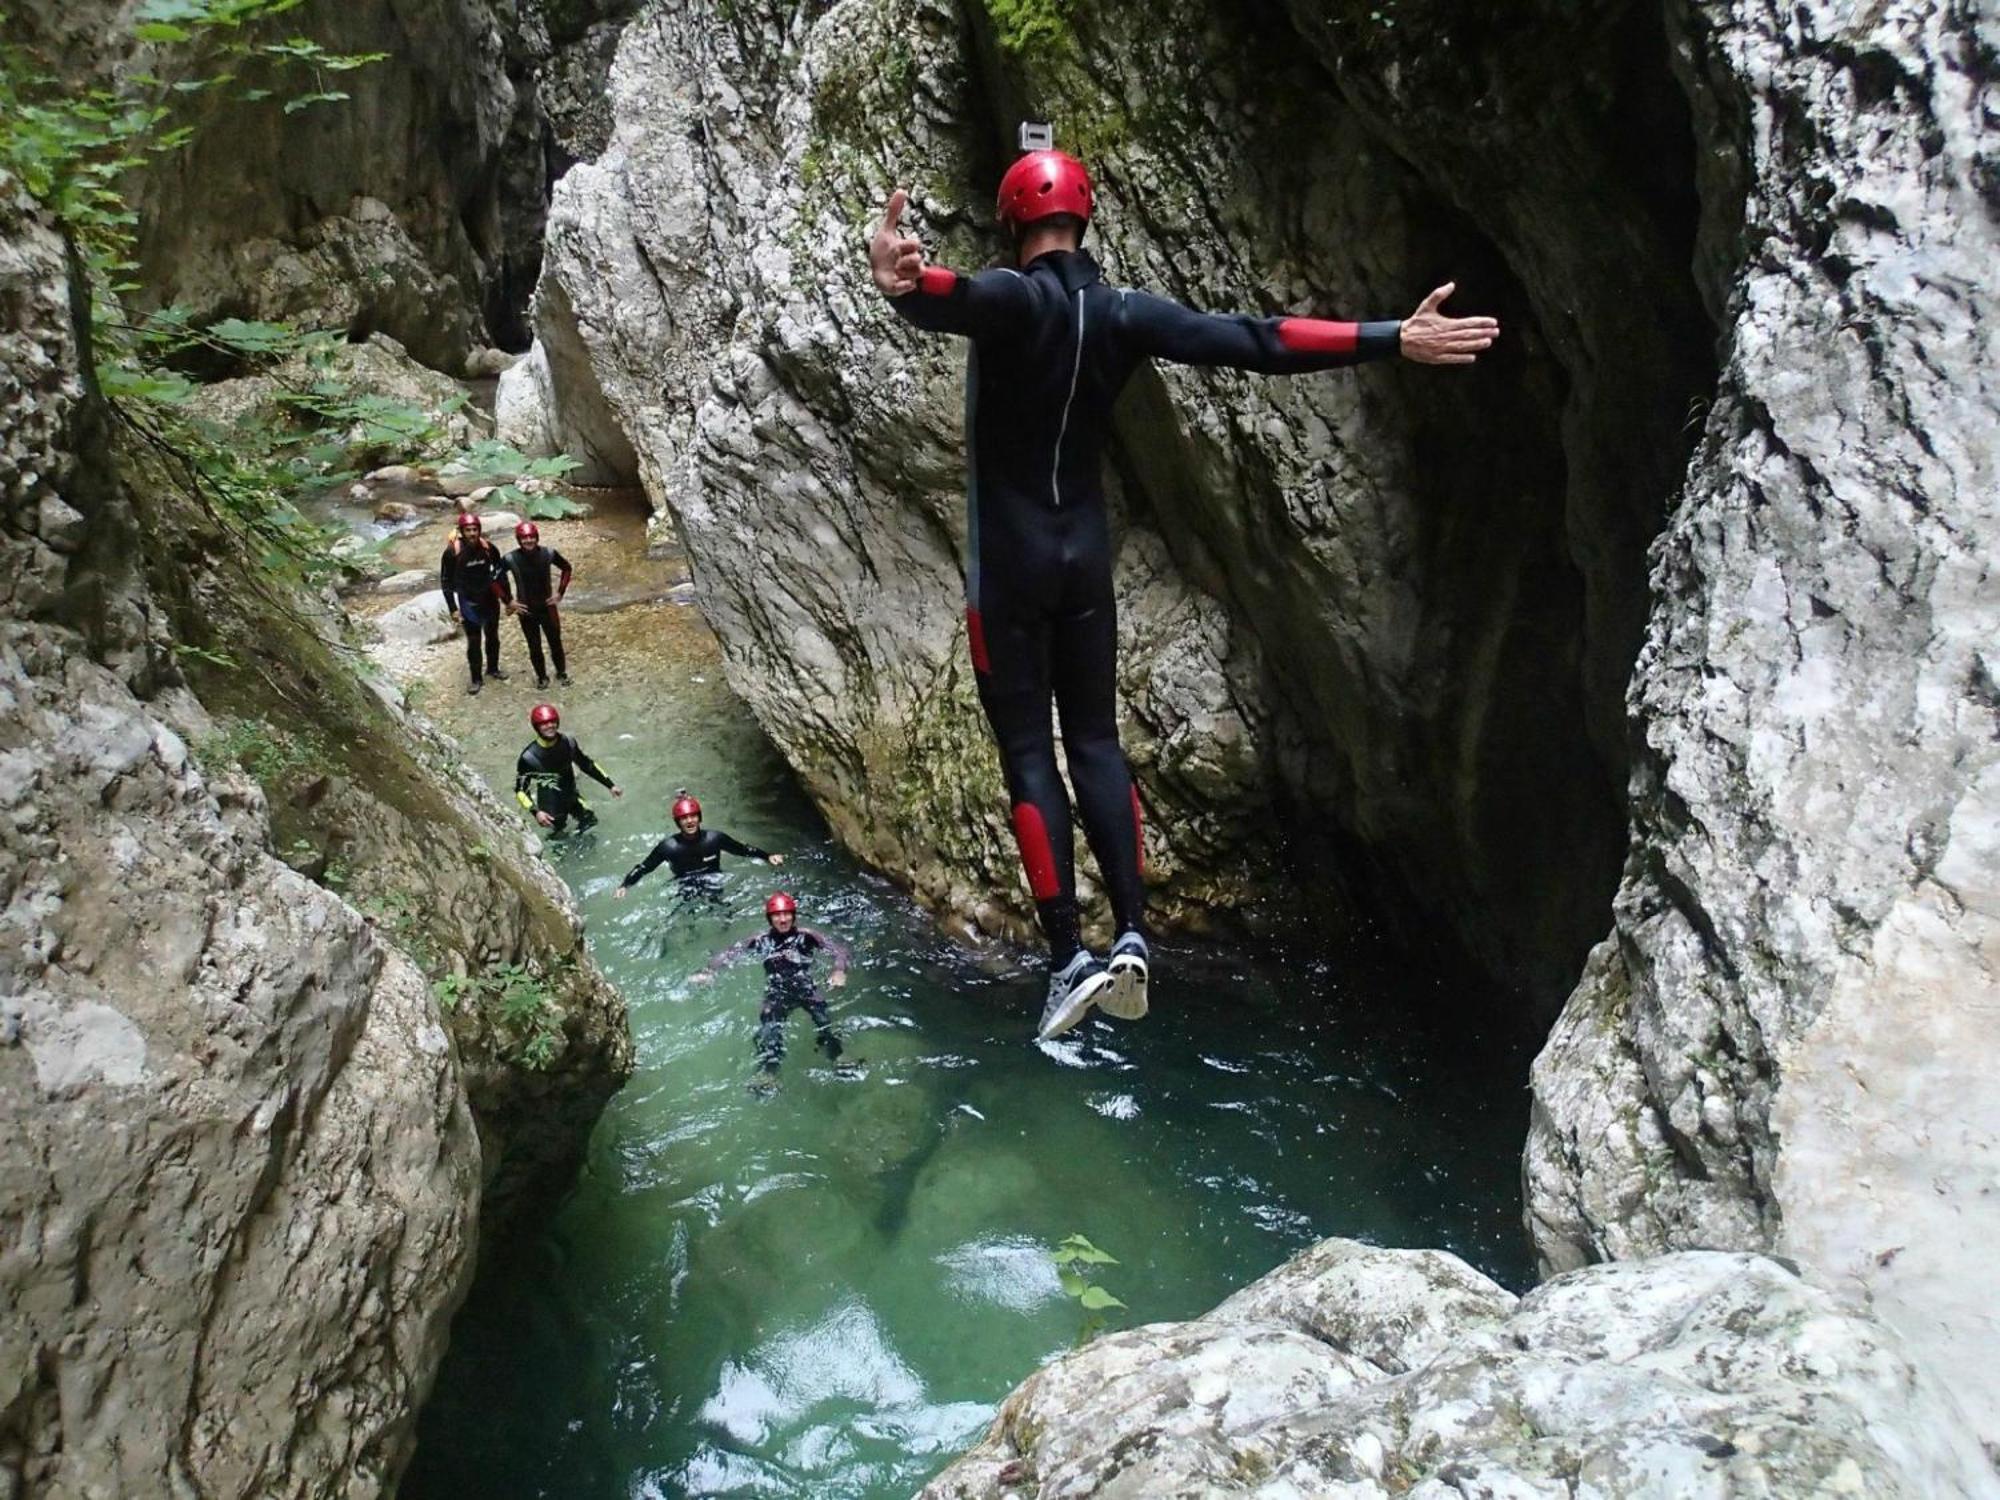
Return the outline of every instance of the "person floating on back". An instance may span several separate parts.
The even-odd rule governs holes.
[[[1273,373],[1303,373],[1396,356],[1425,364],[1470,365],[1499,335],[1493,318],[1452,318],[1438,311],[1454,284],[1433,289],[1408,319],[1363,323],[1205,314],[1149,293],[1109,286],[1081,242],[1095,205],[1092,182],[1080,161],[1054,149],[1033,149],[1010,166],[999,186],[997,219],[1013,235],[1013,266],[964,275],[926,262],[921,242],[900,228],[908,194],[894,191],[869,246],[872,279],[897,313],[920,329],[970,337],[967,433],[971,456],[966,620],[978,691],[1003,761],[1016,840],[1050,953],[1052,977],[1038,1035],[1046,1039],[1076,1026],[1094,1003],[1116,1018],[1137,1019],[1148,1009],[1140,802],[1119,742],[1115,698],[1116,627],[1110,538],[1100,472],[1114,401],[1133,372],[1149,358]],[[1068,770],[1084,831],[1109,895],[1117,934],[1107,965],[1081,945],[1070,810],[1053,752],[1051,699],[1060,714]],[[1048,146],[1046,127],[1024,127],[1022,145]]]
[[[515,526],[516,548],[505,557],[506,568],[512,577],[516,600],[510,607],[518,618],[536,676],[537,689],[546,689],[550,684],[542,645],[545,636],[558,683],[569,685],[560,619],[560,604],[572,580],[572,565],[554,548],[541,546],[538,528],[532,521],[523,521]]]
[[[740,941],[713,957],[705,968],[691,976],[695,983],[710,983],[721,969],[750,956],[762,960],[766,976],[766,995],[760,1011],[757,1049],[761,1072],[767,1080],[774,1079],[785,1052],[785,1022],[793,1007],[804,1006],[815,1025],[817,1046],[831,1062],[837,1062],[845,1049],[833,1026],[825,1001],[813,984],[812,965],[821,950],[831,953],[834,967],[828,981],[830,988],[844,987],[850,956],[844,944],[820,932],[797,924],[797,901],[787,892],[775,892],[766,901],[767,930]]]
[[[723,853],[742,858],[763,860],[774,867],[783,865],[784,856],[740,843],[728,834],[703,828],[701,803],[682,788],[670,810],[678,831],[661,839],[644,859],[630,870],[612,894],[622,900],[630,888],[664,862],[682,882],[691,883],[719,875]]]
[[[507,567],[497,548],[483,537],[479,516],[469,512],[458,515],[455,536],[447,545],[441,558],[439,582],[450,617],[463,625],[470,676],[468,694],[480,693],[484,676],[505,681],[507,674],[499,668],[499,620],[502,610],[513,607]],[[483,637],[486,669],[482,677],[480,646]]]
[[[522,807],[531,813],[541,826],[560,835],[573,817],[580,832],[596,824],[596,814],[580,796],[575,774],[578,769],[609,789],[614,798],[622,798],[622,790],[596,765],[573,737],[561,732],[559,711],[552,705],[545,703],[534,705],[529,718],[536,737],[521,753],[517,762],[516,796]]]

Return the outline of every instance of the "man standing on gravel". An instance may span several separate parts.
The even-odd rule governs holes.
[[[495,545],[484,539],[479,515],[468,512],[458,515],[455,536],[447,545],[440,562],[439,585],[452,619],[460,623],[464,631],[470,676],[468,694],[480,693],[485,675],[503,681],[507,675],[499,667],[499,616],[513,604],[505,562]],[[482,676],[480,647],[483,637],[485,670]]]
[[[513,580],[516,601],[510,606],[520,623],[537,680],[538,690],[550,686],[543,648],[544,634],[558,683],[569,686],[560,620],[560,604],[572,579],[572,567],[557,549],[540,545],[538,526],[526,519],[515,526],[516,549],[506,555],[505,564]]]

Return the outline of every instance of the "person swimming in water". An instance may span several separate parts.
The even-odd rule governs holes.
[[[580,832],[593,826],[598,818],[579,793],[576,775],[578,769],[609,789],[614,798],[622,798],[622,791],[583,750],[574,737],[560,732],[560,714],[552,704],[542,703],[531,708],[530,720],[536,739],[522,751],[517,761],[516,798],[543,828],[560,835],[573,817]]]
[[[764,905],[769,928],[724,949],[692,976],[693,983],[711,983],[719,971],[747,957],[762,960],[766,976],[766,993],[759,1017],[757,1052],[762,1079],[773,1081],[785,1052],[785,1021],[794,1007],[805,1007],[816,1028],[816,1045],[831,1062],[837,1062],[845,1049],[834,1029],[826,1002],[813,983],[812,965],[820,951],[831,953],[834,967],[827,981],[830,988],[844,987],[849,963],[849,949],[835,938],[797,923],[798,902],[788,892],[774,892]]]

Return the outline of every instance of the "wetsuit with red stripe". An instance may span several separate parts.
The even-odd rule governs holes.
[[[971,338],[967,391],[970,505],[967,622],[979,693],[1004,761],[1017,841],[1054,963],[1064,965],[1079,947],[1070,810],[1055,760],[1051,702],[1060,713],[1067,765],[1080,817],[1121,931],[1143,931],[1140,809],[1117,733],[1115,694],[1116,626],[1109,531],[1100,471],[1114,402],[1132,373],[1146,358],[1274,373],[1305,373],[1395,355],[1401,323],[1207,315],[1158,296],[1107,286],[1088,252],[1050,251],[1019,270],[991,269],[970,277],[926,267],[919,288],[890,300],[897,313],[920,328]]]

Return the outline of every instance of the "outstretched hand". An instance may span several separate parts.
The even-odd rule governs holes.
[[[704,970],[699,970],[690,975],[690,982],[696,984],[705,984],[713,982],[715,976],[712,971]]]
[[[921,241],[901,230],[901,220],[909,198],[906,191],[899,188],[893,192],[869,246],[870,270],[876,286],[886,296],[895,297],[904,295],[916,289],[925,264]]]
[[[1400,343],[1402,356],[1420,364],[1461,365],[1474,363],[1478,355],[1490,347],[1499,334],[1499,323],[1491,317],[1450,317],[1439,312],[1440,304],[1455,292],[1455,283],[1447,282],[1426,296],[1414,314],[1402,323]]]
[[[830,987],[839,988],[844,987],[847,981],[846,971],[835,971],[830,977],[829,981]]]

